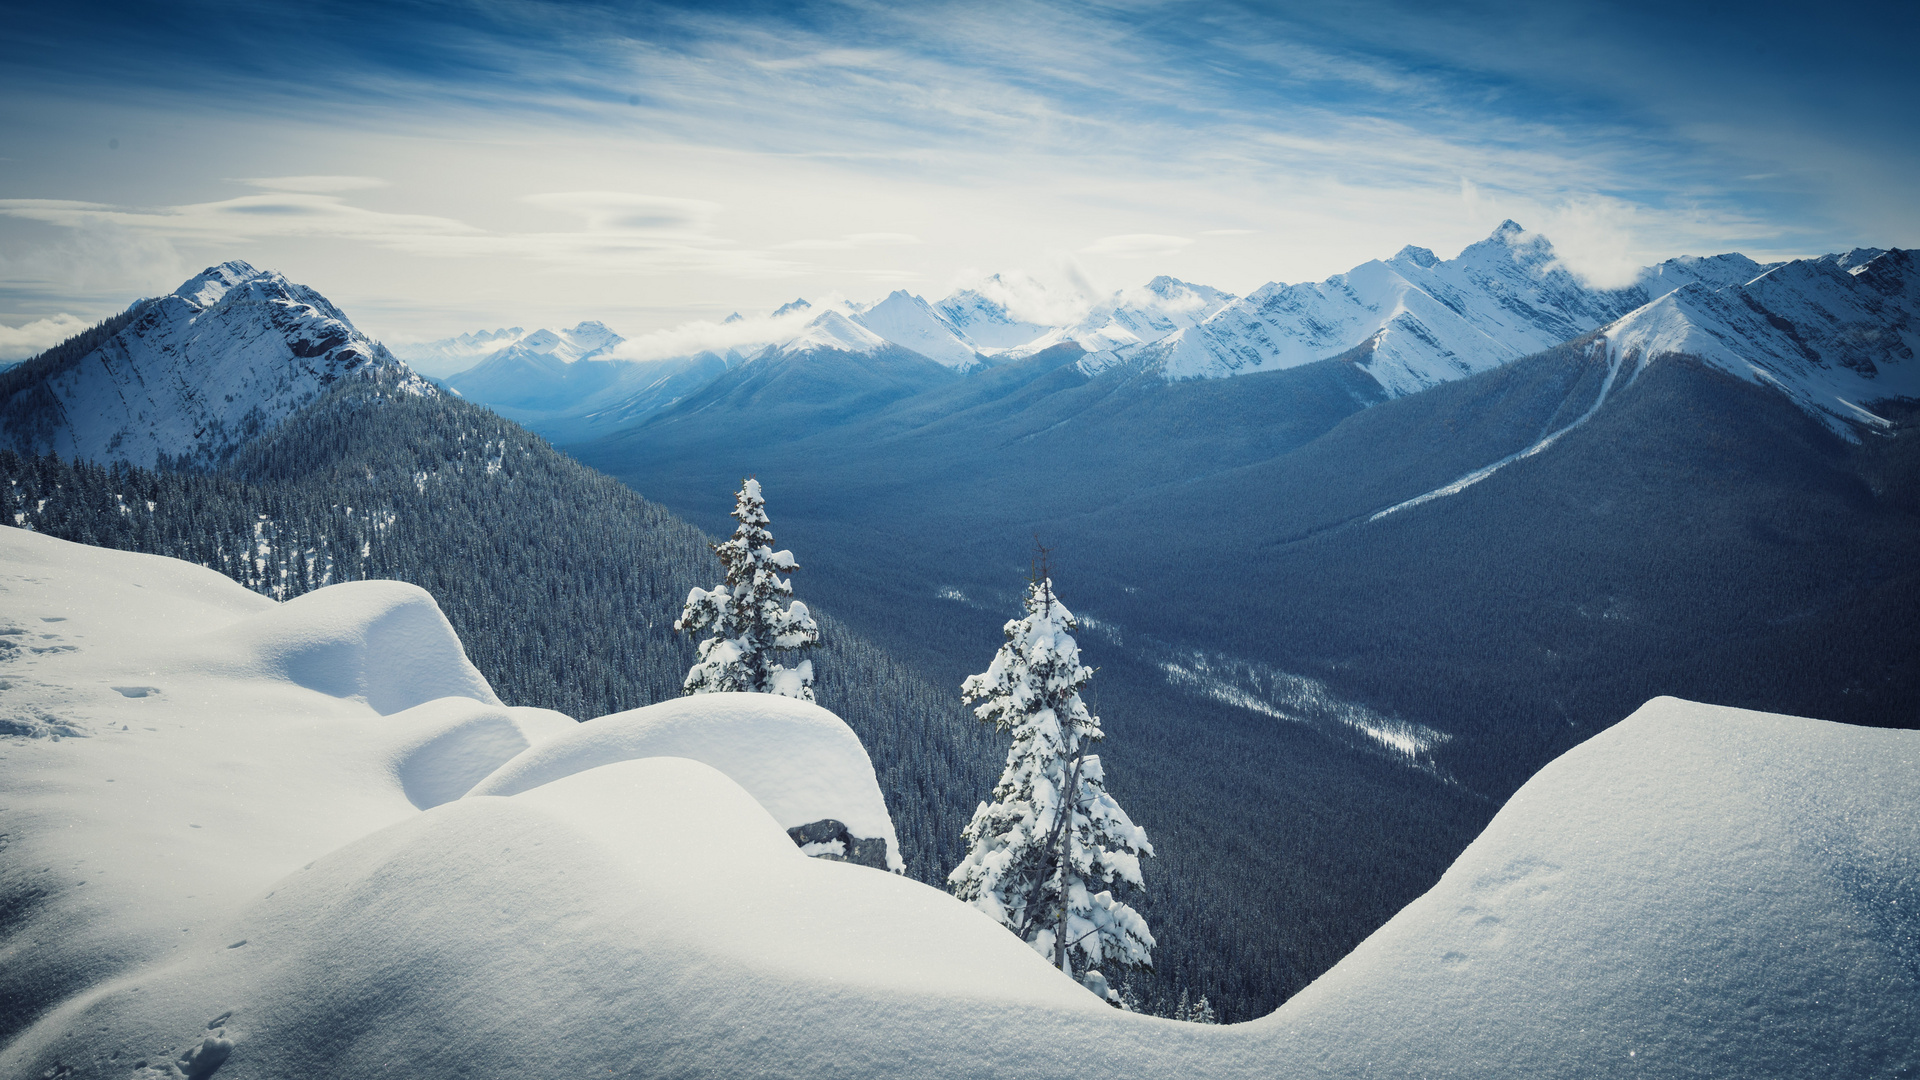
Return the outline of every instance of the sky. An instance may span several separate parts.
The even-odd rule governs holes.
[[[997,272],[1045,286],[1026,298],[1037,315],[1166,274],[1243,294],[1268,281],[1318,280],[1415,243],[1448,258],[1510,217],[1553,239],[1569,269],[1605,286],[1662,257],[1738,250],[1761,259],[1920,243],[1920,68],[1910,55],[1920,20],[1911,5],[1431,2],[1281,3],[552,3],[529,0],[270,4],[234,1],[0,3],[0,360],[28,355],[215,262],[241,258],[319,289],[375,337],[406,343],[496,326],[564,326],[597,318],[629,337],[771,308],[797,297],[873,300],[901,287],[933,299]]]

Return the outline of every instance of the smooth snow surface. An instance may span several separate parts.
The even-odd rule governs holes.
[[[555,714],[499,707],[429,632],[408,633],[420,695],[451,684],[472,689],[381,713],[372,701],[395,688],[368,643],[422,605],[400,589],[345,590],[322,603],[276,605],[208,571],[155,557],[97,550],[0,527],[0,630],[7,630],[0,711],[0,889],[10,914],[0,927],[1,1077],[301,1076],[1048,1077],[1896,1077],[1920,1066],[1920,732],[1865,729],[1660,699],[1547,767],[1514,797],[1436,886],[1273,1016],[1222,1028],[1111,1011],[982,914],[895,874],[807,858],[786,836],[769,786],[685,756],[630,758],[640,748],[852,771],[855,754],[828,713],[771,697],[744,719],[736,695],[709,695],[574,726]],[[446,796],[483,767],[508,795]],[[870,772],[837,812],[852,817],[875,798]],[[710,707],[713,733],[682,711]]]
[[[1275,1037],[1300,1071],[1383,1076],[1542,1077],[1896,1077],[1920,1070],[1920,732],[1865,729],[1660,698],[1550,764],[1516,794],[1438,884],[1277,1013],[1247,1026]]]
[[[843,822],[855,837],[887,839],[890,866],[903,871],[898,841],[867,752],[849,727],[834,714],[814,704],[772,694],[728,693],[689,696],[592,720],[507,762],[472,789],[472,796],[511,795],[584,771],[624,760],[666,756],[693,759],[719,770],[752,795],[783,829],[830,818]]]

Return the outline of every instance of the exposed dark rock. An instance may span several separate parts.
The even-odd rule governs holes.
[[[805,847],[810,844],[840,842],[843,854],[823,852],[813,856],[831,861],[844,861],[884,870],[888,868],[888,848],[885,838],[861,838],[852,836],[844,824],[834,819],[822,819],[818,821],[790,828],[788,832],[798,846]]]

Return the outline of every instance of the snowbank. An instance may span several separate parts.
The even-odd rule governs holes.
[[[785,819],[818,812],[829,796],[767,769],[853,771],[858,747],[828,712],[785,699],[709,695],[572,726],[556,714],[502,708],[435,644],[420,686],[470,685],[473,692],[380,712],[394,676],[313,672],[288,657],[343,656],[378,671],[379,626],[425,627],[405,590],[354,589],[308,604],[273,605],[208,572],[165,560],[89,549],[0,527],[0,629],[10,630],[0,717],[15,734],[0,741],[0,911],[0,1075],[267,1077],[640,1075],[700,1077],[1903,1076],[1920,1066],[1920,733],[1863,729],[1661,699],[1553,763],[1519,792],[1436,886],[1273,1016],[1224,1028],[1115,1013],[975,910],[906,878],[805,858],[784,833]],[[879,792],[862,785],[828,811],[864,828]]]
[[[665,756],[693,759],[719,770],[750,793],[784,829],[831,818],[843,822],[853,836],[886,839],[890,868],[904,870],[896,835],[867,752],[851,729],[833,713],[814,704],[768,694],[726,693],[686,697],[592,720],[506,763],[471,789],[473,795],[512,795],[576,773],[623,760]]]
[[[457,696],[500,705],[483,676],[466,659],[462,645],[431,596],[418,586],[396,581],[358,581],[339,584],[307,594],[211,635],[205,644],[207,656],[227,659],[236,675],[283,680],[336,697],[358,697],[383,716],[443,697]]]
[[[1438,883],[1276,1014],[1244,1026],[1273,1038],[1276,1054],[1310,1072],[1396,1076],[1908,1076],[1920,1067],[1920,732],[1867,729],[1660,698],[1548,766],[1519,791]]]

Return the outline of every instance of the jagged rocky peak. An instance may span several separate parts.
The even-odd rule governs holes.
[[[337,307],[316,291],[238,260],[210,267],[167,295],[138,304],[120,329],[78,356],[58,349],[17,367],[0,404],[0,443],[28,453],[52,452],[97,461],[217,463],[248,439],[274,426],[342,377],[392,372],[411,393],[430,394],[434,391],[380,344],[358,331]]]
[[[1687,356],[1738,378],[1780,392],[1843,437],[1856,440],[1863,431],[1888,430],[1890,422],[1874,411],[1877,401],[1920,398],[1920,330],[1920,278],[1911,255],[1898,250],[1859,249],[1844,256],[1830,255],[1775,264],[1742,283],[1719,286],[1708,280],[1690,281],[1602,329],[1611,363],[1622,364],[1628,378],[1668,356]]]
[[[1393,261],[1407,262],[1423,268],[1432,268],[1440,262],[1437,256],[1429,249],[1413,245],[1406,245],[1394,256]]]
[[[216,303],[232,288],[246,281],[262,276],[262,272],[245,261],[233,260],[210,267],[182,284],[172,294],[202,309]]]
[[[812,305],[803,298],[797,298],[793,301],[773,310],[772,317],[776,319],[797,311],[810,309]]]
[[[1454,262],[1467,262],[1500,257],[1527,269],[1549,266],[1557,260],[1557,254],[1551,241],[1543,234],[1529,232],[1513,219],[1506,219],[1484,240],[1465,247]]]

